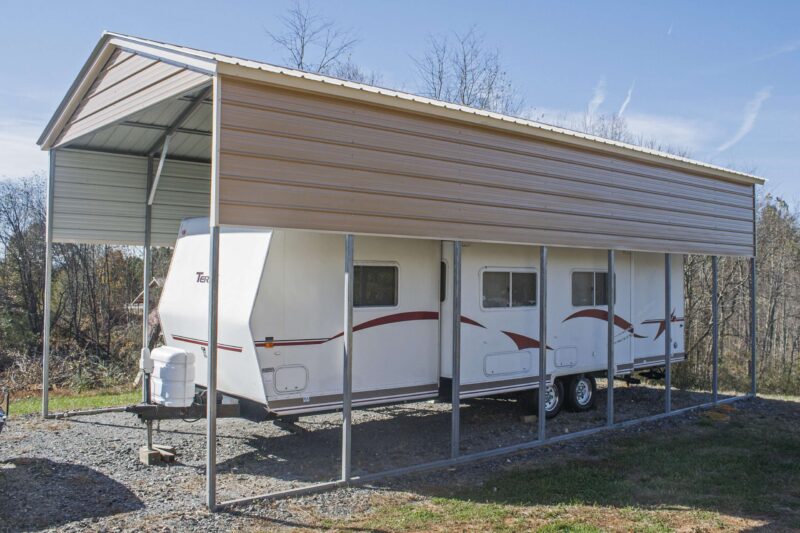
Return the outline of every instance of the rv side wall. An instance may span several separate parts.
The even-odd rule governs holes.
[[[265,404],[276,414],[293,414],[338,408],[341,404],[342,350],[343,236],[299,231],[225,229],[221,236],[220,275],[219,391]],[[365,405],[437,397],[440,378],[450,378],[452,244],[440,241],[358,236],[355,240],[355,280],[353,405]],[[462,262],[462,395],[466,397],[526,390],[538,386],[538,247],[465,242]],[[548,378],[605,370],[607,362],[606,253],[602,250],[552,248],[549,261]],[[617,253],[615,355],[618,374],[664,364],[663,254],[621,252]],[[198,385],[205,385],[205,361],[208,234],[202,221],[184,221],[159,310],[169,344],[195,353]],[[683,305],[682,262],[677,255],[672,262],[674,312],[670,320],[675,360],[683,360]]]
[[[341,403],[342,351],[343,236],[296,231],[276,231],[251,321],[262,369],[271,369],[264,372],[270,411],[286,414],[311,409],[319,410],[334,407]],[[438,366],[439,242],[433,241],[357,236],[355,240],[355,287],[353,370],[353,401],[355,405],[431,397],[438,393]]]

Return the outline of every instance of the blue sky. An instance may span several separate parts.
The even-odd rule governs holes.
[[[474,25],[485,37],[487,43],[498,48],[512,80],[524,98],[526,113],[554,118],[581,114],[593,100],[601,113],[616,113],[631,92],[624,114],[630,128],[637,133],[689,148],[693,158],[757,173],[769,179],[768,190],[800,202],[800,1],[746,2],[729,1],[615,2],[432,1],[410,0],[399,2],[343,0],[311,3],[322,15],[355,33],[360,40],[352,56],[355,62],[380,74],[381,85],[412,91],[418,89],[413,58],[422,54],[428,35],[464,31]],[[46,158],[35,146],[36,139],[104,29],[281,64],[283,56],[266,35],[265,29],[278,30],[278,17],[285,12],[288,1],[260,2],[152,1],[122,2],[94,1],[49,2],[3,0],[0,23],[0,71],[4,75],[0,90],[0,176],[12,177],[46,169]]]

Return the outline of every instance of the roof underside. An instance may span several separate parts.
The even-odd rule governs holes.
[[[175,132],[168,146],[168,158],[172,159],[210,163],[211,150],[211,121],[212,109],[211,100],[207,93],[207,85],[177,97],[171,98],[128,116],[123,120],[79,138],[69,144],[69,148],[128,155],[147,156],[153,154],[159,156],[163,147],[164,135],[185,112],[191,111]],[[202,97],[201,103],[195,106],[195,101]]]

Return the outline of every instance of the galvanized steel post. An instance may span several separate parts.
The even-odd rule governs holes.
[[[55,169],[55,152],[51,150],[49,154],[49,171],[47,193],[45,265],[45,280],[43,300],[42,349],[42,394],[41,415],[46,418],[49,413],[49,367],[50,345],[51,304],[52,282],[52,255],[53,221],[53,204]]]
[[[547,379],[546,373],[547,369],[547,316],[547,273],[548,251],[546,246],[540,246],[539,299],[539,374],[538,405],[538,440],[544,441],[546,437],[546,410],[545,410]]]
[[[751,315],[750,333],[751,349],[751,389],[750,394],[754,397],[757,393],[757,315],[756,313],[757,309],[756,300],[757,280],[756,257],[750,258],[750,293]]]
[[[664,332],[665,358],[665,413],[671,412],[671,373],[672,341],[671,330],[672,324],[671,281],[671,256],[667,252],[664,257],[665,273],[665,284],[664,288],[665,294],[665,328]]]
[[[607,281],[607,308],[608,312],[607,321],[607,401],[606,424],[611,427],[614,423],[614,387],[615,365],[614,318],[615,320],[615,251],[611,248],[608,252]]]
[[[351,476],[351,438],[352,384],[352,353],[353,331],[353,289],[354,267],[354,236],[348,233],[345,237],[344,270],[344,302],[343,343],[343,370],[342,419],[342,446],[341,469],[341,479],[345,482],[349,481]]]
[[[208,330],[207,371],[207,458],[206,468],[207,488],[207,505],[210,511],[214,511],[216,507],[216,471],[217,405],[216,401],[217,393],[218,296],[219,290],[219,260],[220,228],[217,224],[210,227],[209,272]]]
[[[460,451],[460,374],[461,352],[460,348],[461,334],[461,271],[462,245],[461,241],[454,241],[453,246],[453,297],[452,306],[452,368],[451,391],[451,458],[459,457]]]
[[[143,270],[142,335],[141,363],[142,369],[142,403],[150,403],[150,388],[151,370],[149,366],[149,323],[150,301],[150,283],[152,266],[151,251],[152,207],[149,201],[145,205],[145,225],[143,249]],[[147,162],[147,178],[148,192],[153,187],[153,157],[149,156]],[[147,445],[148,450],[152,449],[153,424],[151,420],[146,421]]]
[[[712,292],[711,299],[712,327],[712,397],[715,404],[718,400],[718,359],[719,355],[718,350],[718,322],[719,318],[718,301],[718,256],[712,256]]]

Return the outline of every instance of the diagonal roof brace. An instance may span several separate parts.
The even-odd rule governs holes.
[[[210,93],[213,88],[209,85],[185,108],[172,124],[159,138],[151,147],[148,151],[149,156],[153,156],[161,146],[159,162],[157,169],[148,197],[148,205],[152,205],[154,201],[157,189],[171,138],[188,118],[203,102]]]
[[[157,169],[152,185],[147,202],[150,207],[153,204],[158,185],[163,168],[172,135],[168,135],[165,139],[161,152]]]

